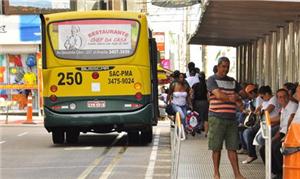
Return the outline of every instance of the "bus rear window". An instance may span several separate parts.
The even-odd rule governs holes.
[[[60,58],[67,59],[90,60],[113,59],[131,56],[135,51],[137,45],[139,33],[139,22],[132,20],[92,19],[94,20],[75,20],[58,22],[54,22],[48,25],[48,34],[50,38],[52,48],[56,56]]]

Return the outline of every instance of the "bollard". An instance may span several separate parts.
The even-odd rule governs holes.
[[[32,117],[33,113],[32,104],[32,93],[30,92],[27,99],[28,99],[27,102],[28,100],[27,105],[27,119],[24,123],[23,121],[23,124],[35,124],[33,121]]]

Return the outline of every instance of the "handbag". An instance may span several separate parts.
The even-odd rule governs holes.
[[[252,112],[250,112],[246,117],[244,122],[244,126],[248,128],[251,127],[252,127],[256,124],[257,118],[256,119],[256,114],[255,114]]]
[[[176,114],[172,106],[172,104],[168,104],[166,107],[166,109],[165,109],[167,114],[170,115],[175,115]]]

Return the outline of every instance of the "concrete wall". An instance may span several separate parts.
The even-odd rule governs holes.
[[[270,85],[273,91],[274,91],[282,87],[284,83],[289,82],[300,82],[300,75],[299,71],[300,67],[300,23],[297,21],[287,22],[286,26],[278,27],[276,31],[273,31],[263,36],[248,44],[244,44],[237,47],[237,79],[241,82],[249,82],[256,83],[259,85]]]

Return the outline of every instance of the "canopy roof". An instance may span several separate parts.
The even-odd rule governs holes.
[[[275,0],[271,1],[253,0],[249,1],[243,0],[230,1],[226,0],[210,0],[209,3],[204,5],[204,11],[199,22],[197,29],[189,40],[189,44],[217,45],[226,46],[237,46],[251,41],[270,33],[270,31],[276,31],[279,26],[285,26],[290,21],[294,21],[299,19],[300,11],[300,1],[284,0]]]

